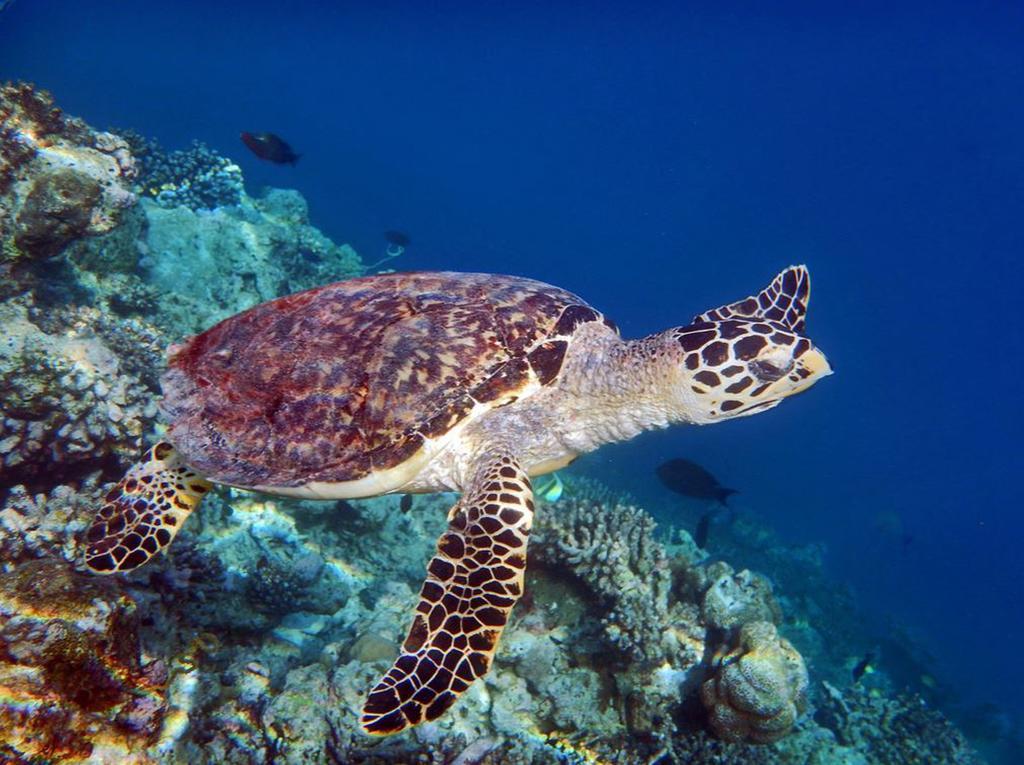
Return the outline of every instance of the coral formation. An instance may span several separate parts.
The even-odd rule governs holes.
[[[146,199],[142,204],[149,225],[138,267],[144,281],[160,293],[160,313],[179,334],[196,332],[243,309],[280,295],[362,273],[361,261],[351,247],[335,245],[307,222],[304,202],[297,193],[276,190],[255,201],[246,197],[239,206],[198,212],[187,207],[164,208]]]
[[[244,193],[244,186],[241,168],[200,141],[194,141],[189,148],[167,152],[155,141],[130,130],[120,132],[139,164],[138,183],[140,195],[153,199],[161,207],[185,206],[193,210],[207,210],[240,204]]]
[[[60,482],[63,478],[101,468],[107,458],[132,458],[140,451],[142,434],[152,427],[157,412],[152,393],[123,358],[118,356],[97,332],[95,311],[67,309],[50,312],[44,321],[59,328],[48,333],[34,321],[40,312],[29,298],[0,303],[0,322],[6,329],[0,345],[0,392],[4,401],[3,419],[0,423],[0,452],[5,480],[11,484],[44,480]]]
[[[158,660],[144,661],[138,637],[138,615],[134,603],[118,591],[117,582],[88,577],[51,558],[23,563],[12,572],[0,574],[0,687],[4,687],[4,703],[0,705],[0,759],[7,761],[32,761],[77,760],[91,756],[97,761],[143,762],[142,751],[157,738],[164,711],[165,664]]]
[[[824,726],[832,731],[840,744],[868,753],[868,762],[898,765],[914,763],[948,763],[952,765],[981,765],[981,761],[960,731],[934,709],[929,707],[920,697],[902,694],[892,697],[885,697],[857,685],[843,690],[824,682],[816,717]]]
[[[807,703],[808,676],[802,658],[787,640],[779,636],[773,623],[760,621],[744,624],[740,630],[737,646],[715,658],[711,677],[701,685],[701,699],[709,711],[711,726],[721,738],[732,741],[750,741],[756,743],[770,743],[783,737],[791,730]]]
[[[0,570],[9,571],[25,560],[47,556],[66,560],[72,564],[78,555],[77,535],[85,530],[95,508],[95,500],[101,493],[98,472],[88,477],[77,486],[63,485],[51,486],[46,493],[31,494],[24,485],[17,485],[10,488],[0,510]]]
[[[709,627],[721,630],[728,630],[754,621],[766,621],[778,624],[781,620],[781,610],[773,596],[771,584],[765,577],[745,569],[735,575],[730,571],[715,579],[704,595],[702,605],[702,617]]]
[[[657,663],[666,657],[666,626],[669,622],[668,601],[671,585],[671,572],[662,547],[653,539],[654,523],[649,514],[635,507],[621,506],[609,508],[584,500],[571,499],[561,503],[557,511],[540,520],[532,545],[533,553],[540,562],[565,566],[584,581],[594,594],[610,607],[604,620],[605,632],[611,643],[637,660]]]

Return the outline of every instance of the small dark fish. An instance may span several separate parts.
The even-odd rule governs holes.
[[[413,496],[410,494],[404,494],[400,501],[400,508],[401,512],[406,513],[410,512],[412,508],[413,504]]]
[[[694,541],[700,549],[705,549],[708,542],[713,513],[705,513],[699,520],[693,536]]]
[[[290,164],[295,165],[301,155],[295,153],[289,145],[280,137],[272,133],[256,133],[242,132],[240,136],[245,145],[259,158],[278,164]]]
[[[411,241],[410,237],[404,232],[396,230],[389,230],[384,233],[384,238],[392,246],[404,248],[408,247]]]
[[[700,499],[713,499],[726,507],[728,497],[738,491],[720,485],[716,478],[709,472],[698,464],[685,459],[677,458],[666,461],[655,470],[659,478],[665,486],[674,492],[690,497]]]
[[[852,678],[854,683],[856,683],[870,670],[875,659],[874,652],[869,650],[864,656],[852,669]]]

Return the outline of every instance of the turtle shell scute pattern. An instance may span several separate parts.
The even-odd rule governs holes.
[[[534,280],[498,275],[423,272],[372,276],[333,284],[271,301],[230,318],[171,350],[168,371],[164,378],[164,409],[171,426],[170,437],[188,464],[216,481],[237,485],[291,487],[308,483],[349,481],[401,464],[422,449],[426,439],[441,436],[468,416],[478,405],[502,406],[516,399],[532,381],[550,385],[556,378],[571,335],[582,322],[605,321],[602,315],[571,293]]]

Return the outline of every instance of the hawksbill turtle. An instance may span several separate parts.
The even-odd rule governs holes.
[[[319,499],[359,498],[397,492],[460,492],[427,570],[410,628],[397,659],[367,696],[361,719],[365,732],[385,735],[440,716],[490,665],[501,633],[523,589],[527,542],[534,514],[531,477],[552,472],[600,446],[675,423],[706,424],[765,411],[831,373],[828,361],[803,332],[810,284],[805,266],[785,269],[759,294],[697,315],[688,323],[638,340],[623,340],[611,322],[575,294],[541,282],[512,276],[440,272],[392,273],[353,279],[269,301],[237,315],[169,350],[169,367],[162,381],[168,435],[108,493],[86,536],[85,565],[100,575],[133,570],[165,548],[214,482],[278,495]]]

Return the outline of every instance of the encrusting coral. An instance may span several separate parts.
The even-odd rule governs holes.
[[[743,624],[735,647],[714,659],[711,677],[701,685],[701,699],[708,709],[711,726],[725,740],[770,743],[783,737],[792,729],[807,703],[808,679],[806,668],[800,655],[785,638],[779,636],[773,623],[761,621]]]

